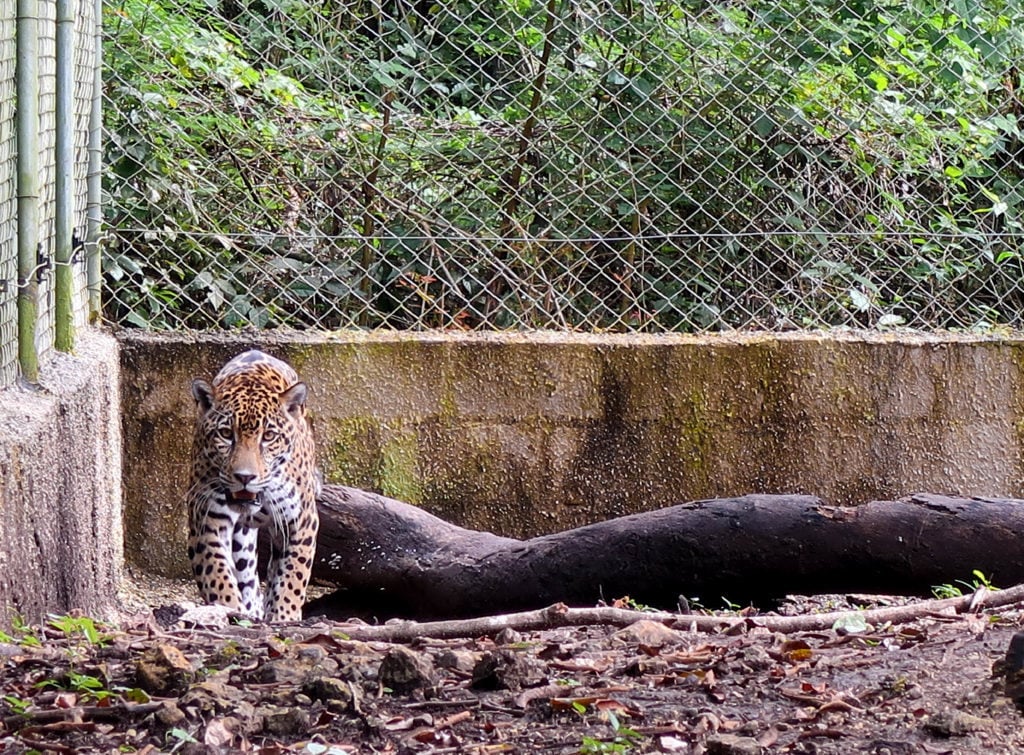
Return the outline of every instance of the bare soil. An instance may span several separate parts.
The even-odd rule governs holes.
[[[62,617],[42,627],[16,629],[0,647],[0,753],[450,753],[580,753],[588,755],[650,752],[747,755],[753,753],[1024,753],[1024,719],[1006,692],[1000,665],[1013,635],[1024,626],[1022,609],[1015,607],[963,616],[931,615],[908,623],[780,634],[750,625],[734,634],[702,633],[643,619],[627,627],[597,625],[441,640],[425,637],[403,644],[356,640],[361,625],[311,621],[289,626],[239,625],[206,628],[176,607],[140,611],[114,625],[96,626],[90,619]],[[796,599],[785,608],[789,614],[862,606],[863,598]]]

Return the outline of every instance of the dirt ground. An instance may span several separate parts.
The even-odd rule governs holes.
[[[362,625],[314,622],[283,626],[205,624],[174,606],[134,612],[114,627],[75,616],[54,618],[44,627],[20,627],[0,638],[0,752],[7,753],[427,753],[579,753],[589,755],[651,752],[742,755],[757,753],[1024,753],[1024,720],[992,666],[1003,659],[1013,634],[1024,626],[1024,614],[1019,607],[964,616],[932,615],[899,625],[859,626],[780,635],[750,624],[732,633],[700,633],[642,618],[630,626],[591,625],[448,639],[421,638],[401,644],[356,640]],[[791,614],[864,605],[862,598],[798,599],[785,608]]]

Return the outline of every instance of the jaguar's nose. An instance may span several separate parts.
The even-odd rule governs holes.
[[[237,472],[233,474],[235,478],[244,488],[256,478],[255,474],[248,472]]]

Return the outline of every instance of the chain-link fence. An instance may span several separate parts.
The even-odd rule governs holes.
[[[16,132],[14,119],[16,50],[14,35],[16,12],[16,0],[0,0],[0,280],[7,283],[0,283],[0,387],[9,384],[17,374],[17,313],[14,282],[17,276],[17,167]]]
[[[69,0],[66,12],[72,21],[67,31],[66,49],[58,54],[58,2],[39,2],[39,122],[38,147],[39,200],[38,214],[39,244],[36,276],[39,307],[36,334],[37,349],[41,354],[53,347],[58,315],[57,269],[64,266],[68,274],[70,308],[66,315],[72,328],[82,327],[88,322],[88,304],[85,245],[87,234],[89,147],[92,103],[96,93],[93,73],[100,60],[101,52],[97,33],[96,4],[94,0]],[[67,55],[68,86],[66,114],[62,115],[58,106],[58,57]],[[58,225],[63,222],[69,227],[69,249],[59,250]],[[66,207],[58,211],[60,184],[58,173],[62,171],[67,184]],[[58,133],[62,128],[68,144],[64,165],[58,153]]]
[[[653,0],[355,0],[108,0],[105,84],[108,174],[107,317],[122,323],[152,328],[261,326],[427,328],[571,328],[651,331],[832,326],[942,328],[1024,327],[1022,233],[1024,4],[1021,0],[885,1],[662,2]]]
[[[88,154],[90,131],[98,136],[98,120],[92,113],[99,94],[94,77],[100,62],[100,39],[95,0],[38,0],[31,2],[0,0],[0,387],[10,385],[20,373],[34,381],[39,357],[57,345],[67,351],[73,347],[73,331],[88,321],[84,243],[87,233],[87,207],[99,203],[98,191],[88,194]]]

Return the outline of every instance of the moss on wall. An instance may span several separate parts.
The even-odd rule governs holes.
[[[323,337],[263,334],[257,343],[226,335],[197,339],[132,334],[124,340],[125,498],[131,524],[128,555],[148,568],[167,573],[184,572],[181,498],[193,410],[186,386],[193,375],[210,376],[232,355],[255,344],[292,362],[309,386],[321,459],[327,478],[409,500],[457,523],[521,537],[692,499],[758,492],[810,492],[838,505],[923,491],[1015,495],[1022,493],[1022,342],[966,336],[897,338],[872,334],[815,334],[692,336],[593,336],[573,334],[386,334],[338,333]]]
[[[375,418],[364,416],[315,418],[313,424],[315,436],[325,439],[321,442],[320,465],[327,480],[351,480],[354,487],[373,488],[376,481],[377,460],[380,456],[381,442],[380,424]]]
[[[422,490],[418,466],[418,438],[414,428],[401,427],[387,432],[381,444],[374,488],[384,495],[418,505],[422,500]]]

